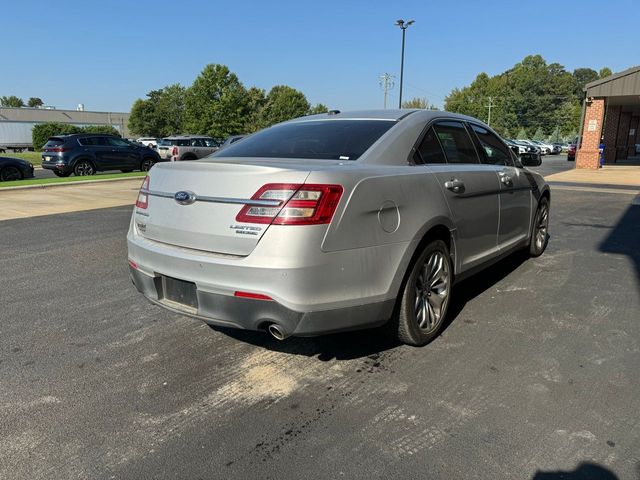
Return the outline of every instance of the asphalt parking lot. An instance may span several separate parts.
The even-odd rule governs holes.
[[[457,287],[445,333],[423,349],[400,346],[371,331],[279,342],[262,334],[214,329],[149,304],[138,295],[128,279],[125,237],[131,210],[130,206],[0,222],[0,293],[0,478],[23,479],[123,478],[406,478],[631,479],[640,477],[640,207],[628,189],[613,193],[553,189],[550,235],[549,250],[537,260],[515,255]]]

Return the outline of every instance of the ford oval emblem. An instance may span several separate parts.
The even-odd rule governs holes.
[[[180,191],[176,193],[175,192],[174,198],[177,203],[181,205],[189,205],[194,203],[196,199],[196,195],[192,192],[186,191]]]

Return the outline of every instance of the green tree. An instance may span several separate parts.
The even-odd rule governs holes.
[[[284,85],[278,85],[271,89],[266,97],[264,106],[261,111],[260,120],[261,129],[274,124],[302,116],[307,115],[310,110],[310,106],[304,94],[294,88]]]
[[[174,84],[163,88],[161,91],[156,109],[156,113],[159,118],[158,133],[157,137],[162,137],[167,136],[181,132],[183,127],[185,110],[185,96],[186,90],[181,84]]]
[[[20,98],[16,96],[12,95],[10,96],[4,96],[0,97],[0,106],[5,107],[10,107],[17,108],[24,107],[25,105],[24,101]]]
[[[265,91],[256,87],[252,87],[247,90],[246,94],[245,115],[243,133],[252,133],[260,129],[261,115],[266,99]]]
[[[598,74],[598,75],[600,79],[605,78],[612,75],[612,72],[610,68],[608,67],[605,67],[601,68]]]
[[[40,107],[44,105],[44,102],[38,97],[30,97],[27,103],[28,107],[32,107],[32,108],[36,107]]]
[[[586,84],[596,80],[599,78],[598,72],[590,68],[578,68],[573,71],[573,76],[575,84],[575,94],[578,101],[582,102],[584,98],[584,88]]]
[[[535,132],[533,136],[533,140],[541,141],[545,139],[545,134],[542,128],[543,127],[538,127]]]
[[[518,131],[516,139],[527,139],[528,135],[526,130],[524,128],[520,128]]]
[[[573,112],[573,106],[579,106],[577,77],[581,78],[585,72],[580,72],[575,76],[558,63],[548,64],[539,54],[526,57],[520,62],[504,72],[491,77],[481,72],[472,83],[466,87],[453,89],[445,100],[445,110],[467,114],[487,121],[488,105],[491,104],[491,126],[497,130],[514,132],[523,129],[533,131],[539,126],[546,132],[551,132],[561,120],[560,128],[571,128],[575,117],[566,114],[568,109],[564,103],[569,103]]]
[[[429,105],[428,100],[424,97],[415,97],[407,101],[402,102],[402,108],[413,109],[427,109]]]
[[[206,66],[190,88],[186,92],[185,97],[184,128],[191,133],[206,134],[218,138],[224,138],[230,135],[243,133],[245,127],[247,110],[246,97],[246,91],[236,75],[229,70],[225,65],[211,64]]]
[[[145,100],[139,99],[135,101],[132,107],[129,123],[129,128],[134,134],[154,136],[158,138],[181,132],[185,107],[185,88],[178,84],[174,84],[159,90],[154,90],[148,93]]]
[[[329,110],[327,106],[321,103],[318,103],[310,108],[308,114],[311,115],[318,114],[327,113]]]

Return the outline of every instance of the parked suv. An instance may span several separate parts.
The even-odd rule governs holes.
[[[163,160],[179,161],[188,160],[195,160],[206,156],[218,150],[222,141],[206,136],[190,135],[182,135],[180,136],[172,136],[164,138],[158,141],[158,153]]]
[[[50,137],[44,147],[42,154],[42,168],[52,170],[58,177],[67,177],[73,173],[77,176],[92,175],[98,171],[117,170],[128,172],[135,170],[147,171],[157,162],[161,160],[158,154],[151,148],[138,144],[130,142],[117,136],[100,134],[73,134]]]

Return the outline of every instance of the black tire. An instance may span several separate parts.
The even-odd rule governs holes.
[[[394,332],[398,339],[405,344],[416,346],[422,346],[433,340],[438,334],[444,322],[450,302],[453,274],[453,270],[447,245],[441,240],[434,240],[427,245],[412,266],[403,288],[398,310],[390,322],[389,329]]]
[[[133,171],[132,169],[122,169],[121,172],[124,173],[129,173]]]
[[[71,174],[71,172],[64,172],[56,170],[53,170],[53,173],[58,177],[60,177],[65,178],[70,176]]]
[[[549,237],[548,233],[549,213],[549,202],[547,197],[541,197],[536,212],[532,229],[529,248],[530,257],[539,257],[545,250],[547,246]]]
[[[154,160],[151,158],[147,157],[142,160],[140,164],[140,171],[145,172],[145,171],[149,171],[154,164]]]
[[[73,171],[75,176],[90,176],[95,174],[96,170],[94,166],[90,161],[86,160],[79,160],[75,165]]]
[[[193,155],[188,154],[186,155],[179,160],[183,161],[188,161],[197,160],[197,157]]]
[[[8,166],[0,170],[0,181],[8,181],[19,180],[23,179],[22,172],[16,167],[12,166]]]

